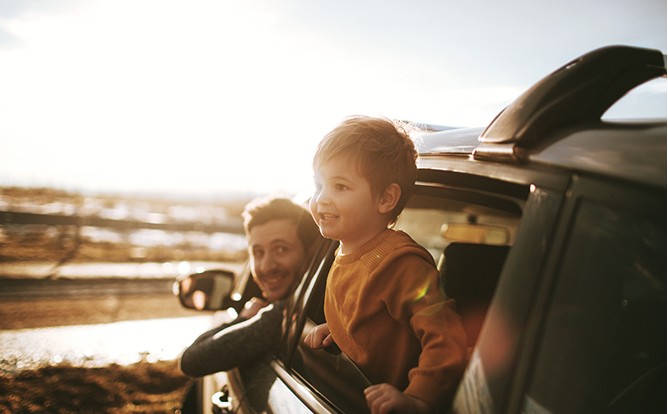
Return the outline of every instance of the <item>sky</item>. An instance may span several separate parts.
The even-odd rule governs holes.
[[[598,47],[621,44],[659,49],[666,53],[666,0],[459,1],[447,0],[338,0],[0,0],[0,186],[37,186],[96,193],[164,193],[188,195],[215,195],[236,192],[296,194],[310,191],[312,183],[311,157],[320,139],[346,116],[362,114],[450,126],[485,126],[508,104],[541,78],[572,59]],[[665,80],[643,91],[659,116],[665,117]]]

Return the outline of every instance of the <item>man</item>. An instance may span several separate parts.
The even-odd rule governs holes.
[[[180,368],[187,376],[198,377],[231,369],[253,361],[271,351],[281,342],[283,312],[286,299],[291,294],[306,270],[306,259],[321,238],[318,229],[305,208],[285,198],[262,198],[249,203],[243,213],[244,227],[247,238],[252,276],[262,292],[263,298],[255,298],[247,303],[237,319],[206,332],[196,339],[183,353],[179,361]]]

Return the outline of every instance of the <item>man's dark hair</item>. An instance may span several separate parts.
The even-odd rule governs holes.
[[[282,197],[262,197],[254,200],[247,204],[242,214],[244,228],[247,235],[249,235],[252,228],[256,226],[265,224],[273,220],[288,219],[293,221],[297,227],[297,234],[303,245],[305,251],[310,251],[320,236],[320,231],[306,208],[294,202],[290,199]]]

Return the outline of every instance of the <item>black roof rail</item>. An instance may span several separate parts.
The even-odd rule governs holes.
[[[609,46],[594,50],[568,63],[539,81],[526,91],[501,112],[497,116],[479,136],[479,143],[474,152],[474,158],[522,160],[529,145],[540,140],[543,133],[554,127],[570,125],[582,122],[598,120],[611,105],[633,88],[649,80],[666,75],[666,56],[658,50],[626,46]]]

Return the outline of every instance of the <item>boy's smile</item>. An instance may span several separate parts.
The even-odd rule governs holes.
[[[337,215],[323,212],[318,212],[318,217],[320,218],[316,221],[325,225],[328,223],[332,222],[338,218],[338,216]]]
[[[341,252],[346,254],[351,252],[373,238],[387,227],[387,218],[378,211],[378,206],[379,197],[373,194],[366,178],[362,176],[355,162],[341,157],[335,157],[321,163],[315,172],[314,179],[316,189],[309,206],[311,213],[323,236],[332,239],[341,241]]]

